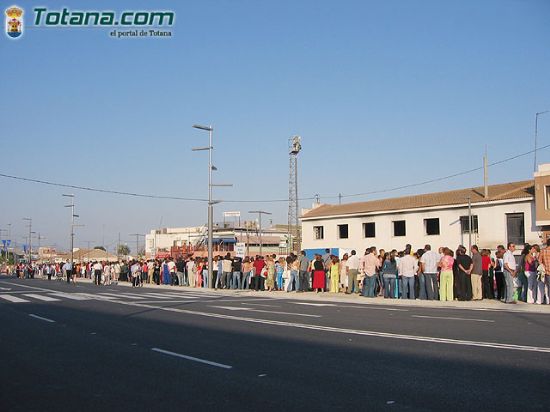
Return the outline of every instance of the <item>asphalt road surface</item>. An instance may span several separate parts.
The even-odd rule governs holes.
[[[184,288],[132,288],[125,286],[97,286],[81,283],[76,286],[56,281],[24,280],[2,277],[0,281],[0,375],[1,381],[0,410],[5,411],[157,411],[222,411],[413,410],[550,410],[550,313],[523,313],[498,304],[498,310],[480,310],[349,303],[312,300],[305,297],[249,292],[224,293]]]

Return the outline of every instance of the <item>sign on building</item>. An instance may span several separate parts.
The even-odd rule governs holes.
[[[235,248],[235,252],[236,256],[241,257],[239,258],[244,258],[246,253],[246,244],[244,243],[236,243]]]

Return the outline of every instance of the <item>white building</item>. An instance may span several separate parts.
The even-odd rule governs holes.
[[[196,227],[170,228],[155,229],[150,231],[150,233],[145,235],[145,251],[147,257],[155,256],[158,251],[165,251],[169,252],[173,246],[181,247],[185,247],[189,246],[194,247],[199,244],[207,233],[207,226],[198,226]]]
[[[414,249],[421,248],[428,243],[434,248],[441,246],[447,246],[453,249],[462,244],[468,247],[470,241],[468,200],[470,200],[472,225],[471,242],[482,248],[495,249],[497,245],[515,242],[519,248],[525,243],[538,244],[547,237],[546,227],[537,225],[535,193],[535,181],[542,179],[548,180],[548,186],[542,185],[550,190],[550,167],[543,165],[533,180],[487,186],[488,192],[486,197],[484,187],[474,188],[338,205],[320,205],[304,213],[302,217],[302,249],[313,249],[336,248],[346,250],[355,249],[359,252],[371,246],[388,250],[403,250],[406,244],[411,244]],[[543,209],[548,211],[548,201]]]

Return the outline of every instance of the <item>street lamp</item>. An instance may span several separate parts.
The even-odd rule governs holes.
[[[28,221],[29,223],[29,264],[32,264],[32,241],[31,237],[32,233],[32,218],[23,218],[22,220]]]
[[[537,151],[538,141],[537,143],[538,137],[538,119],[539,115],[545,114],[550,112],[550,110],[545,110],[547,111],[537,112],[535,116],[535,141],[534,160],[534,172],[538,171],[537,170]]]
[[[71,268],[73,267],[74,263],[74,229],[75,225],[74,221],[75,217],[80,217],[74,213],[75,204],[74,203],[75,194],[64,194],[61,196],[71,198],[71,203],[72,204],[63,206],[66,207],[71,208],[71,225],[70,238],[71,260]]]
[[[259,252],[261,256],[262,254],[263,245],[262,240],[262,215],[264,214],[268,215],[272,215],[272,213],[260,210],[256,210],[258,211],[250,211],[247,213],[257,213],[259,216],[259,233],[260,247]]]
[[[208,277],[211,288],[215,285],[212,285],[213,261],[213,205],[220,202],[218,201],[212,201],[212,187],[216,186],[219,187],[224,187],[233,186],[230,184],[212,184],[212,171],[217,169],[212,163],[213,137],[213,126],[205,126],[196,124],[191,127],[200,130],[207,131],[209,134],[209,147],[203,147],[193,148],[192,151],[201,151],[208,150],[209,154],[208,167]]]

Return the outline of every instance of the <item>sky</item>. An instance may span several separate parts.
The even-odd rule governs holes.
[[[300,207],[311,207],[317,193],[322,203],[336,203],[340,192],[347,202],[479,186],[484,182],[480,171],[412,188],[352,197],[345,195],[386,190],[480,167],[486,147],[490,163],[533,150],[535,113],[550,109],[550,2],[546,0],[475,0],[445,1],[427,0],[351,1],[298,0],[102,1],[15,1],[25,12],[25,34],[16,41],[0,35],[2,103],[0,113],[2,128],[0,174],[108,190],[190,198],[207,198],[207,152],[191,152],[192,147],[208,145],[207,133],[191,128],[196,123],[214,126],[214,183],[233,183],[232,188],[215,188],[214,221],[223,221],[223,211],[241,211],[243,221],[258,217],[247,212],[260,209],[271,212],[273,223],[286,223],[288,210],[288,139],[295,134],[303,137],[298,169]],[[41,244],[69,249],[70,213],[62,193],[74,193],[77,215],[75,246],[104,245],[112,249],[118,240],[135,244],[133,233],[146,233],[155,228],[205,225],[208,211],[204,202],[140,198],[56,187],[0,177],[0,230],[11,223],[12,239],[22,244],[27,231],[25,217],[33,218],[33,230],[42,237]],[[111,38],[111,28],[33,27],[33,7],[75,10],[173,10],[177,15],[171,38]],[[533,154],[489,168],[490,184],[532,178]],[[539,146],[550,145],[550,113],[539,117]],[[538,163],[550,162],[550,148],[538,152]],[[2,11],[15,3],[2,2]]]

